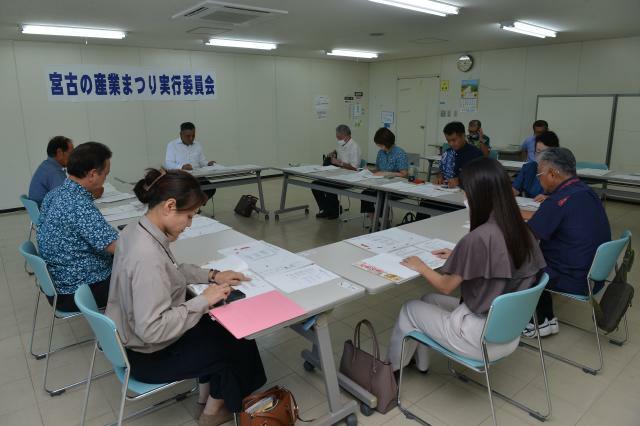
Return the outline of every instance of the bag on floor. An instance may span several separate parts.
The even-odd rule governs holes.
[[[298,407],[295,399],[292,393],[288,390],[279,386],[275,386],[265,391],[253,394],[243,399],[242,404],[242,411],[238,414],[240,426],[294,426],[297,420],[305,422],[305,420],[300,419]]]
[[[257,204],[258,200],[255,196],[249,195],[242,195],[237,204],[234,210],[239,215],[246,217],[250,217],[252,212],[257,211]]]
[[[384,414],[394,408],[397,403],[398,388],[391,363],[381,359],[379,347],[376,334],[371,323],[366,319],[359,322],[355,328],[353,341],[349,340],[345,342],[339,371],[377,397],[377,411]],[[374,355],[360,349],[360,329],[363,324],[372,334]]]

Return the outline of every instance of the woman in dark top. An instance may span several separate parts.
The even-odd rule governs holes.
[[[446,249],[438,250],[433,253],[448,260],[439,272],[434,271],[415,256],[404,259],[403,265],[417,271],[437,290],[445,294],[429,293],[420,300],[409,301],[402,308],[391,337],[388,356],[395,369],[400,369],[401,347],[404,336],[412,331],[422,331],[448,349],[468,358],[482,360],[482,346],[481,337],[487,314],[494,299],[500,295],[529,288],[535,284],[539,273],[546,266],[542,254],[533,236],[524,222],[511,192],[510,182],[504,169],[495,159],[483,158],[470,162],[462,172],[465,193],[469,204],[471,231],[460,240],[453,251]],[[489,358],[494,360],[506,356],[516,349],[519,339],[505,344],[487,344]],[[416,363],[419,370],[426,371],[429,365],[427,348],[421,346],[416,355]],[[409,356],[404,357],[408,362],[417,348],[414,342],[406,346]],[[461,297],[447,296],[460,287]]]

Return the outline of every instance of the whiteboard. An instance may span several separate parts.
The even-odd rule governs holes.
[[[557,133],[560,141],[560,146],[568,148],[574,153],[577,161],[585,161],[606,163],[608,145],[610,134],[612,110],[615,96],[538,96],[536,119],[546,120],[549,124],[549,129]]]
[[[617,171],[635,173],[640,172],[640,95],[638,96],[619,96],[617,104],[610,168]]]

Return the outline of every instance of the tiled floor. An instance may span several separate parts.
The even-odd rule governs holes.
[[[0,342],[0,425],[78,425],[84,393],[82,386],[55,398],[48,396],[42,389],[44,361],[35,361],[28,353],[35,291],[33,279],[25,274],[17,246],[26,237],[27,219],[25,212],[0,215]],[[547,359],[553,402],[553,414],[548,424],[569,425],[639,425],[640,420],[640,311],[637,304],[630,311],[631,339],[623,348],[604,343],[605,369],[595,377],[567,365]],[[238,217],[231,212],[241,194],[257,192],[254,186],[218,190],[216,197],[216,218],[242,232],[297,252],[362,233],[361,220],[356,220],[345,224],[314,219],[316,210],[310,192],[300,188],[290,187],[288,203],[310,202],[311,214],[306,217],[302,211],[283,215],[280,221]],[[491,425],[490,411],[486,394],[483,390],[453,379],[447,372],[445,360],[436,358],[427,377],[408,369],[404,398],[414,411],[435,425]],[[269,382],[283,385],[294,391],[306,419],[328,412],[322,379],[318,372],[305,373],[299,353],[308,343],[287,329],[258,339]],[[332,318],[331,329],[337,361],[344,341],[352,335],[354,324],[363,317],[373,321],[382,345],[386,346],[397,313],[402,303],[429,290],[425,282],[415,281],[378,296],[367,297],[335,309]],[[541,374],[535,353],[519,348],[513,355],[493,369],[493,384],[499,390],[542,409],[544,402]],[[114,420],[120,392],[120,385],[112,375],[95,382],[89,406],[88,424],[101,425]],[[51,356],[50,383],[61,384],[84,377],[90,358],[91,344]],[[562,327],[560,334],[543,341],[546,346],[585,361],[595,361],[594,348],[585,334]],[[193,418],[194,401],[190,399],[130,422],[135,425],[195,425]],[[615,236],[628,227],[636,236],[636,248],[640,239],[640,206],[609,202],[607,209]],[[82,318],[56,327],[55,342],[61,344],[77,341],[91,334]],[[538,424],[536,420],[498,399],[498,418],[501,425]],[[361,425],[413,425],[396,408],[385,415],[358,416]],[[264,184],[268,207],[275,208],[279,201],[281,179],[271,179]],[[48,317],[42,316],[37,323],[35,350],[44,350]],[[588,318],[583,306],[563,305],[561,315],[573,318]],[[638,281],[640,269],[637,265],[631,275],[632,282]],[[357,211],[358,201],[353,201],[353,212]],[[129,405],[132,410],[142,405],[138,403]],[[40,312],[50,312],[43,303]],[[106,368],[105,360],[100,360],[99,367]]]

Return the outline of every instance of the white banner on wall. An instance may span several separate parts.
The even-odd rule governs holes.
[[[76,64],[74,65],[47,65],[45,72],[48,101],[119,101],[142,100],[215,100],[217,91],[214,71],[171,70],[157,67],[136,67],[117,65],[92,65]]]

